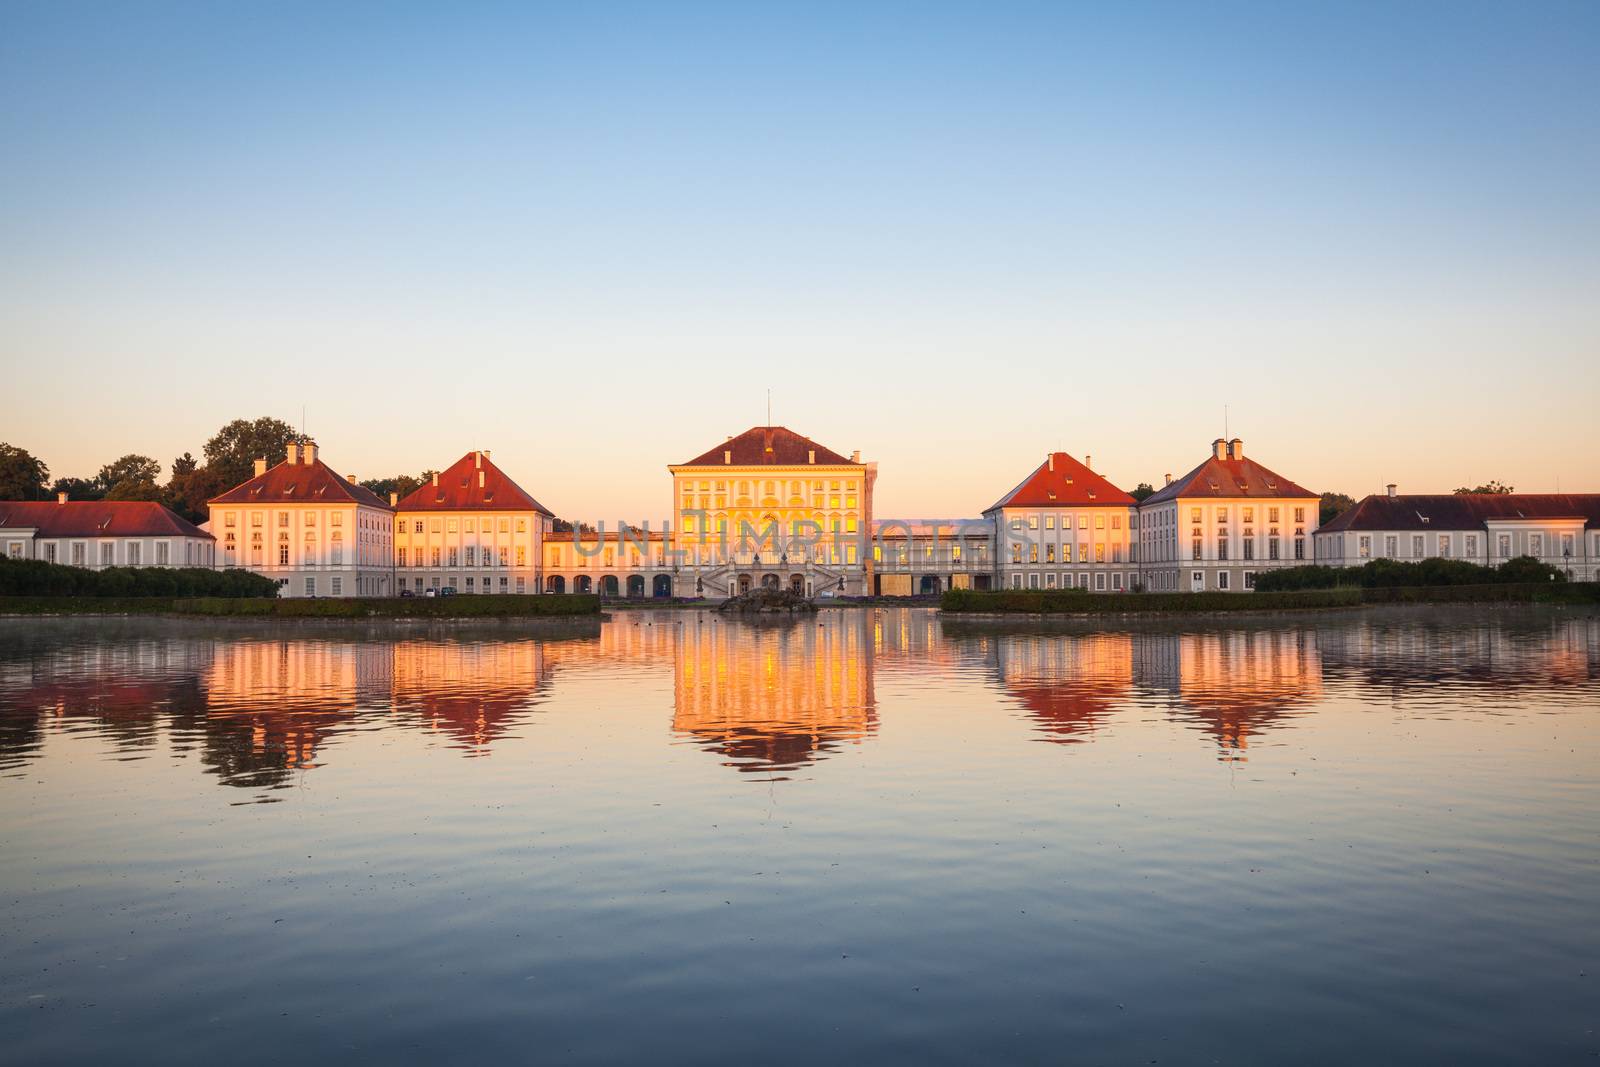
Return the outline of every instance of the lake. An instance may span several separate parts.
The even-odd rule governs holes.
[[[703,611],[619,611],[604,622],[384,625],[131,619],[0,620],[0,1028],[8,1063],[346,1062],[353,1059],[746,1062],[1592,1063],[1600,1046],[1600,617],[1571,609],[1424,607],[1250,620],[1048,624],[959,622],[927,609],[836,608],[794,621],[754,624]]]

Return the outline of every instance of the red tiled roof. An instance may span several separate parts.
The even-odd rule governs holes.
[[[1320,495],[1287,479],[1249,458],[1218,459],[1213,455],[1187,474],[1162,488],[1142,502],[1142,506],[1164,502],[1179,498],[1236,498],[1241,497],[1264,498],[1314,498]]]
[[[342,477],[319,458],[310,463],[282,461],[265,472],[208,501],[210,505],[224,504],[319,503],[349,502],[387,509],[388,504],[371,491]]]
[[[1582,518],[1591,526],[1600,527],[1600,494],[1430,494],[1426,495],[1370,495],[1319,528],[1319,532],[1337,532],[1347,530],[1479,530],[1492,520]]]
[[[1135,504],[1133,498],[1079,461],[1064,452],[1055,452],[1023,481],[989,508],[986,512],[1008,507],[1125,506]]]
[[[210,535],[158,503],[147,501],[69,501],[65,503],[54,501],[0,501],[0,528],[33,527],[40,538],[83,537],[154,537],[174,536],[213,539]]]
[[[678,466],[754,466],[758,465],[801,466],[811,464],[810,454],[814,451],[816,465],[861,465],[783,426],[768,427],[755,427]],[[731,462],[725,462],[725,453],[731,453]]]
[[[429,482],[402,498],[396,506],[397,511],[449,511],[462,510],[491,511],[535,511],[548,516],[553,514],[519,486],[491,461],[488,454],[474,451],[467,454],[436,477],[437,484]]]

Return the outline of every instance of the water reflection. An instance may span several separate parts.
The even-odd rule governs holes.
[[[863,613],[831,613],[820,620],[758,626],[701,619],[681,629],[674,653],[673,729],[725,757],[728,765],[749,773],[794,770],[848,743],[858,743],[877,730],[873,682],[874,654]]]
[[[1363,696],[1439,708],[1470,688],[1502,697],[1522,686],[1586,689],[1595,681],[1600,632],[1594,620],[1538,612],[1502,612],[1478,624],[1435,611],[1196,628],[1157,624],[1114,630],[1067,626],[943,624],[935,612],[908,610],[831,610],[812,618],[756,625],[705,612],[640,612],[539,637],[503,631],[274,630],[257,626],[217,631],[173,622],[5,622],[0,663],[0,773],[16,773],[38,757],[55,734],[93,733],[121,760],[138,760],[167,746],[230,785],[271,792],[331,760],[330,747],[349,731],[406,729],[467,756],[484,756],[523,731],[566,676],[601,681],[635,675],[670,684],[670,729],[675,740],[702,748],[738,772],[779,779],[875,737],[879,729],[878,676],[943,697],[998,690],[1032,729],[1020,739],[1072,745],[1095,741],[1127,718],[1163,718],[1206,737],[1218,759],[1242,762],[1260,739],[1327,705],[1329,692],[1355,688]]]

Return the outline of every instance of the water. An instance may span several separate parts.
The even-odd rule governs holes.
[[[7,1062],[319,1062],[384,1057],[457,1063],[528,1060],[1216,1063],[1590,1063],[1600,1050],[1600,619],[1576,611],[1428,609],[1244,623],[1147,624],[1128,629],[961,625],[924,610],[833,609],[799,623],[755,626],[694,612],[626,612],[605,623],[411,628],[126,620],[0,621],[0,1032]]]

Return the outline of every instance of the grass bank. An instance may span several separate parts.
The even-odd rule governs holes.
[[[274,618],[432,618],[451,619],[598,616],[601,599],[592,595],[573,594],[541,596],[458,596],[434,598],[358,598],[292,599],[187,597],[0,596],[0,615],[163,615]]]
[[[940,600],[942,610],[949,612],[1052,615],[1143,614],[1188,614],[1345,609],[1369,604],[1414,603],[1532,603],[1600,604],[1600,583],[1563,584],[1551,583],[1458,586],[1307,589],[1278,592],[1228,593],[1219,592],[1102,594],[1060,590],[947,591]]]

